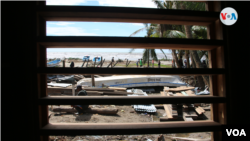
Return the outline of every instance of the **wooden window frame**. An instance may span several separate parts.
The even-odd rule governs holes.
[[[41,141],[48,141],[48,135],[76,135],[83,134],[93,135],[98,132],[98,135],[123,134],[144,134],[198,132],[213,131],[212,140],[221,140],[221,125],[226,123],[226,89],[226,85],[228,77],[224,60],[226,53],[224,49],[226,46],[223,36],[225,36],[225,32],[219,20],[219,13],[221,9],[221,2],[212,2],[206,2],[208,12],[181,10],[166,10],[158,9],[136,8],[95,7],[95,9],[88,7],[84,7],[84,10],[79,9],[83,7],[65,6],[46,6],[45,2],[37,2],[37,45],[36,49],[37,61],[37,72],[34,85],[37,96],[38,115],[39,122],[37,135]],[[84,97],[80,98],[72,97],[47,97],[47,87],[46,74],[75,74],[83,72],[86,74],[156,74],[160,75],[164,74],[193,75],[209,75],[212,81],[210,81],[210,91],[213,96],[179,97],[165,97],[159,96],[149,97]],[[46,49],[52,47],[70,47],[75,48],[94,47],[100,47],[101,44],[105,48],[110,47],[133,48],[131,47],[142,48],[155,48],[197,50],[208,50],[209,56],[209,69],[168,69],[163,68],[159,69],[145,68],[144,70],[133,68],[114,68],[110,69],[104,68],[77,68],[73,69],[65,68],[46,68]],[[48,119],[48,105],[59,104],[74,104],[82,101],[86,101],[89,104],[150,104],[152,103],[157,104],[183,102],[201,102],[212,103],[212,121],[183,122],[151,123],[117,123],[81,124],[67,123],[49,124]],[[156,23],[169,24],[196,25],[208,26],[208,36],[211,40],[181,39],[161,39],[122,37],[46,37],[46,21],[81,21],[126,22]],[[85,15],[89,13],[91,17]]]

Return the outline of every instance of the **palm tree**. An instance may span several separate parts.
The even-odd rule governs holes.
[[[182,25],[171,25],[159,24],[159,26],[161,30],[159,30],[161,36],[159,37],[176,38],[186,38],[186,35],[184,33],[185,31]],[[153,0],[155,4],[156,4],[158,8],[165,9],[175,9],[173,8],[175,3],[173,1],[163,2],[163,3],[159,1],[155,0]],[[174,64],[176,63],[178,68],[181,68],[181,65],[178,60],[177,53],[176,55],[176,50],[172,49],[172,57],[173,55]],[[180,52],[180,51],[181,50],[177,51]],[[180,58],[180,55],[179,56]]]
[[[173,38],[186,38],[186,35],[181,31],[183,31],[183,27],[179,25],[170,25],[158,24],[156,28],[155,27],[155,31],[159,31],[157,32],[156,32],[152,35],[150,36],[155,37],[159,37],[164,38],[162,37]],[[172,51],[173,61],[174,59],[174,64],[176,63],[178,68],[181,68],[181,64],[177,60],[179,60],[180,58],[178,59],[178,57],[183,56],[181,55],[180,54],[177,58],[177,54],[176,51],[177,51],[182,54],[183,51],[182,50],[170,50]]]
[[[170,1],[161,2],[156,0],[153,0],[158,7],[158,8],[167,9],[177,9],[190,10],[194,10],[205,11],[205,3],[196,2],[192,2]],[[186,36],[186,38],[196,38],[200,39],[203,38],[203,39],[207,38],[206,32],[206,28],[204,27],[194,26],[184,25],[185,32]],[[190,51],[185,51],[185,55],[189,66],[189,62],[188,53],[192,54],[191,55],[192,65],[195,62],[196,67],[199,68],[203,68],[201,61],[197,52],[197,51],[192,50]],[[209,86],[209,81],[208,77],[204,76],[202,76],[205,83]],[[177,55],[174,53],[173,53],[173,55]],[[178,58],[175,56],[174,56],[174,58]],[[171,50],[174,51],[175,53],[175,50]],[[177,64],[178,66],[178,63]]]
[[[194,10],[205,11],[205,3],[195,2],[184,2],[176,1],[175,4],[176,2],[176,7],[184,10]],[[193,59],[195,62],[197,68],[203,68],[203,66],[200,59],[198,54],[197,51],[193,50],[190,50],[191,56],[192,54]],[[187,38],[193,38],[191,29],[192,27],[193,26],[184,25],[186,33]],[[210,86],[209,83],[209,78],[206,76],[202,76],[204,81],[206,84],[206,85]],[[203,33],[203,37],[201,36],[203,39],[207,37],[206,36],[205,32],[200,32]],[[200,27],[200,31],[204,31],[205,30],[201,30],[202,28],[201,29]],[[197,35],[197,32],[196,33]]]
[[[130,37],[137,34],[138,33],[144,30],[148,31],[147,32],[147,36],[144,37],[154,37],[153,33],[154,33],[157,28],[156,24],[153,24],[149,25],[148,23],[144,23],[145,27],[144,27],[140,29],[139,29],[133,33],[128,37]],[[155,49],[145,49],[143,52],[143,63],[144,65],[147,61],[147,65],[149,68],[149,62],[150,58],[154,59],[154,60],[158,61],[157,55],[155,51]],[[160,49],[164,55],[167,60],[167,57],[163,50],[161,49]],[[133,52],[136,49],[131,49],[129,53]]]

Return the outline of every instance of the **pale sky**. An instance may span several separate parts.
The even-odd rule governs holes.
[[[107,36],[124,37],[128,37],[134,32],[139,29],[145,26],[141,23],[130,23],[108,22],[69,22],[61,21],[55,22],[50,20],[47,24],[47,36]],[[153,8],[157,8],[155,4],[150,0],[143,0],[143,2],[140,0],[47,0],[47,5],[70,5],[93,6],[108,6],[131,7]],[[128,52],[131,50],[130,48],[126,49],[97,49],[99,48],[91,49],[70,49],[72,48],[67,49],[47,49],[48,52]],[[138,33],[133,37],[143,37],[147,34],[145,30]],[[137,49],[133,52],[138,53],[142,53],[144,49]],[[156,52],[161,54],[161,51],[157,49]],[[168,49],[163,51],[166,53],[169,53]]]

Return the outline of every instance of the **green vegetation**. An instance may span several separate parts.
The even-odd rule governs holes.
[[[130,37],[137,34],[138,33],[144,30],[148,31],[147,32],[147,35],[144,37],[148,38],[153,37],[154,33],[158,31],[157,24],[152,24],[144,23],[144,26],[146,27],[144,27],[140,29],[139,29],[130,35]],[[158,61],[158,59],[157,55],[155,51],[155,49],[144,49],[143,54],[143,58],[142,56],[143,62],[144,63],[149,62],[150,59],[154,59],[154,60]],[[161,49],[160,49],[165,56],[167,59],[167,57],[163,50]],[[134,51],[136,49],[132,48],[134,49],[131,49],[130,53]]]
[[[165,59],[158,59],[161,61],[172,61],[172,59],[167,59],[163,58]]]
[[[146,34],[150,33],[150,36],[146,36],[149,37],[157,37],[163,38],[161,37],[170,38],[178,38],[199,39],[207,39],[207,27],[202,26],[190,25],[175,25],[155,24],[151,24],[152,30]],[[190,68],[191,64],[190,66],[189,57],[190,57],[192,61],[192,68],[204,68],[204,66],[201,62],[201,58],[204,54],[208,60],[208,55],[207,51],[186,50],[176,50],[172,49],[172,55],[174,60],[177,65],[177,68],[182,68],[181,64],[178,60],[184,55],[187,60],[187,68]],[[196,2],[179,1],[173,0],[175,1],[169,0],[161,1],[157,0],[153,0],[153,1],[157,6],[158,8],[163,9],[178,9],[187,10],[202,11],[206,11],[205,4],[206,3]],[[204,82],[209,86],[209,78],[206,76],[202,76]],[[177,53],[178,51],[178,55],[177,57]]]
[[[73,58],[69,57],[68,60],[81,60],[81,58]]]
[[[118,62],[123,62],[123,60],[122,59],[118,59]]]

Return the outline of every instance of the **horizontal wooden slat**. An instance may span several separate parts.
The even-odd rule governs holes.
[[[211,50],[218,47],[223,46],[223,40],[215,40],[191,39],[169,38],[155,38],[133,37],[101,37],[97,36],[93,37],[87,36],[73,36],[75,37],[69,36],[48,36],[46,37],[38,37],[37,40],[38,43],[48,48],[137,48],[164,49],[172,49],[193,50]]]
[[[77,21],[100,22],[119,22],[142,23],[155,23],[164,24],[185,25],[199,25],[206,26],[219,19],[219,12],[198,11],[184,10],[159,9],[147,8],[139,8],[117,7],[93,6],[40,6],[36,8],[39,15],[43,17],[47,21]]]
[[[199,132],[220,131],[221,129],[221,124],[211,121],[203,121],[187,122],[183,122],[179,121],[181,122],[166,122],[152,123],[148,122],[144,123],[52,123],[48,124],[41,129],[39,130],[40,135],[116,135],[123,134],[121,135],[130,134],[145,134],[178,133],[182,133]]]
[[[209,0],[179,0],[182,1],[187,1],[200,2],[207,2]]]
[[[38,99],[38,104],[41,105],[75,105],[84,103],[85,104],[106,104],[111,105],[109,104],[121,105],[142,104],[166,104],[187,103],[222,103],[226,102],[226,98],[225,97],[211,96],[207,96],[203,95],[201,96],[180,96],[176,97],[164,96],[55,96],[45,97]]]
[[[225,74],[225,69],[217,68],[209,69],[211,68],[205,69],[206,68],[187,69],[166,68],[54,68],[49,67],[45,68],[37,68],[37,73],[56,74],[98,74],[105,75],[103,74],[122,75],[130,74],[139,75],[151,74],[158,75],[210,75],[221,74]]]

